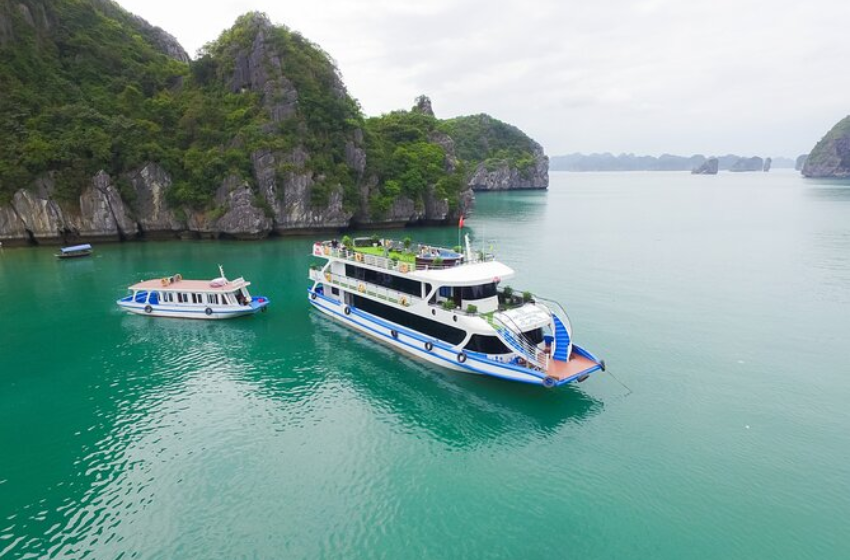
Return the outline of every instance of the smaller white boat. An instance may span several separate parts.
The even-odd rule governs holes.
[[[91,244],[84,244],[73,246],[60,248],[60,253],[56,253],[55,256],[60,259],[67,259],[91,256],[93,250]]]
[[[250,283],[243,278],[228,280],[220,266],[221,277],[210,280],[184,280],[180,274],[158,279],[147,280],[128,287],[132,294],[117,301],[117,305],[131,313],[154,316],[199,319],[226,319],[247,315],[266,310],[270,300],[263,296],[251,296],[247,289]]]

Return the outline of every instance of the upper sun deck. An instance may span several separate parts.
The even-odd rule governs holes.
[[[175,279],[175,276],[170,278],[154,279],[143,281],[133,285],[129,286],[129,290],[140,291],[185,292],[224,293],[235,291],[250,285],[250,283],[241,278],[222,283],[214,280],[191,280]]]
[[[514,276],[513,269],[495,260],[494,255],[468,250],[464,253],[451,249],[421,244],[412,244],[388,239],[356,238],[349,247],[336,240],[317,242],[313,245],[313,255],[317,257],[347,261],[353,264],[370,266],[421,281],[444,285],[471,286],[506,279]]]

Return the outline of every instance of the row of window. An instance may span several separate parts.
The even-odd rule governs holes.
[[[364,268],[349,264],[346,264],[346,274],[348,277],[388,288],[396,291],[406,293],[420,298],[422,287],[420,282],[401,277],[396,275]]]
[[[410,313],[401,309],[389,306],[383,304],[361,296],[355,295],[353,300],[356,307],[371,314],[426,335],[453,344],[460,344],[467,334],[461,329]]]
[[[219,301],[223,305],[228,305],[228,297],[224,294],[207,294],[195,293],[165,292],[161,294],[161,301],[168,303],[184,303],[203,304],[209,304],[218,305]]]

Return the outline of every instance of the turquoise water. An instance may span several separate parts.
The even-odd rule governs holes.
[[[474,237],[519,271],[510,285],[561,300],[572,316],[577,342],[602,356],[628,390],[604,373],[582,384],[555,391],[444,371],[396,354],[313,313],[305,300],[311,238],[260,242],[149,242],[97,246],[95,258],[58,263],[51,248],[2,250],[0,262],[0,554],[4,558],[790,558],[850,558],[850,411],[850,185],[819,183],[781,172],[710,177],[676,173],[553,174],[549,193],[483,194],[467,224]],[[180,272],[186,277],[214,278],[219,262],[230,276],[245,275],[255,294],[272,298],[269,313],[221,323],[158,319],[121,314],[113,304],[135,280]],[[398,231],[432,243],[457,244],[455,227]]]

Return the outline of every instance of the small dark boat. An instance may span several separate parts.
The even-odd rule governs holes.
[[[61,248],[59,254],[58,252],[55,256],[61,259],[77,258],[90,256],[93,250],[91,244],[85,244]]]

